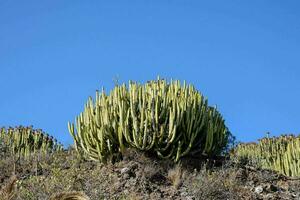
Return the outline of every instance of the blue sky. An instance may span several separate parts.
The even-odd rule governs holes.
[[[133,80],[144,82],[157,77],[172,78],[186,81],[193,84],[208,98],[211,105],[217,104],[231,131],[241,141],[252,141],[264,136],[266,131],[270,131],[272,136],[284,133],[300,133],[300,127],[300,5],[299,1],[252,0],[248,1],[209,1],[187,0],[181,1],[161,0],[145,1],[141,0],[121,1],[60,1],[56,0],[46,1],[18,1],[0,0],[0,126],[29,125],[40,128],[53,135],[65,144],[72,144],[72,139],[67,130],[67,122],[73,120],[82,110],[88,96],[94,96],[96,90],[104,86],[107,92],[114,86],[114,77],[119,77],[119,82],[127,82]]]

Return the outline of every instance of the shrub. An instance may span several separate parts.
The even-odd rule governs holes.
[[[20,126],[15,128],[9,127],[8,129],[4,128],[0,128],[0,143],[2,147],[5,151],[9,151],[8,153],[22,157],[26,158],[33,154],[38,153],[44,153],[42,154],[50,153],[55,151],[62,150],[63,146],[56,141],[53,137],[45,133],[40,129],[36,129],[36,130],[31,127],[26,127]]]
[[[97,90],[95,102],[90,96],[83,111],[76,119],[76,123],[68,123],[69,130],[74,139],[75,145],[78,151],[83,151],[90,159],[104,161],[112,157],[119,156],[123,152],[125,148],[133,147],[142,151],[146,151],[154,153],[163,158],[167,158],[177,161],[182,157],[193,154],[204,154],[209,156],[213,156],[221,153],[226,146],[228,138],[229,132],[221,115],[215,107],[208,106],[208,102],[206,98],[191,85],[182,84],[178,81],[172,81],[169,83],[165,80],[158,79],[157,81],[149,81],[143,85],[130,81],[128,88],[125,84],[117,86],[107,96],[103,90],[100,94]]]
[[[296,137],[292,135],[282,135],[284,136],[269,138],[265,138],[261,139],[258,143],[253,143],[239,144],[234,151],[234,155],[238,157],[239,159],[243,160],[247,160],[251,163],[263,168],[277,171],[285,175],[290,176],[300,176],[300,137]]]

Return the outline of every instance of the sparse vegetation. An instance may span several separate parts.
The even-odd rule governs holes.
[[[291,199],[300,198],[300,180],[289,176],[299,176],[300,144],[300,137],[282,136],[278,138],[264,138],[257,144],[241,144],[236,147],[235,138],[228,130],[222,117],[216,108],[209,106],[207,101],[193,86],[181,85],[179,81],[168,83],[164,80],[159,79],[142,85],[130,81],[129,88],[124,85],[118,86],[108,95],[97,92],[95,102],[90,98],[83,111],[77,118],[75,124],[69,124],[69,130],[74,139],[74,145],[64,150],[61,144],[40,129],[36,130],[31,127],[0,128],[0,200],[81,200],[116,199],[130,200],[149,199],[186,199],[190,200],[203,199],[237,199]],[[282,175],[267,169],[274,169],[286,175]]]
[[[11,200],[37,200],[39,199],[48,200],[55,197],[58,193],[67,194],[75,194],[76,191],[87,196],[90,200],[107,199],[122,199],[126,200],[137,199],[235,199],[269,199],[291,199],[300,197],[300,184],[299,180],[290,179],[271,171],[257,169],[229,161],[225,161],[220,167],[207,165],[206,162],[192,159],[186,160],[179,165],[167,160],[161,160],[157,158],[139,151],[132,150],[126,152],[126,156],[120,162],[104,164],[98,162],[90,161],[80,158],[75,151],[69,148],[69,151],[57,152],[41,159],[39,164],[38,173],[36,173],[35,164],[34,160],[27,160],[16,164],[16,169],[15,173],[18,181],[16,182],[15,187],[12,191],[14,195]],[[9,178],[13,172],[13,168],[6,168],[13,162],[9,157],[1,159],[0,170],[1,185],[9,185],[13,185]],[[260,187],[264,190],[260,193],[254,192],[256,187]],[[199,162],[199,165],[191,167],[191,163]],[[2,195],[2,200],[7,200],[6,196]]]
[[[9,179],[7,183],[4,183],[4,186],[1,188],[0,193],[0,200],[13,200],[14,197],[16,192],[15,189],[16,191],[16,185],[17,179],[15,175],[12,175]]]
[[[170,169],[169,169],[167,177],[170,181],[176,190],[177,189],[178,189],[182,183],[183,176],[182,167],[180,165],[176,165],[174,168]]]
[[[56,194],[49,198],[51,199],[48,200],[89,200],[89,199],[85,194],[81,192],[76,192],[77,191],[73,192],[68,192],[60,193]]]

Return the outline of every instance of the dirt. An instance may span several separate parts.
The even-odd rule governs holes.
[[[45,200],[55,193],[59,192],[74,191],[81,191],[87,195],[91,200],[95,199],[186,199],[190,200],[197,199],[290,199],[300,199],[300,180],[295,178],[290,178],[269,170],[264,170],[227,160],[223,160],[221,164],[209,164],[203,160],[187,159],[183,160],[180,164],[175,164],[169,161],[163,161],[151,156],[134,151],[128,152],[120,162],[102,164],[80,158],[72,151],[65,151],[65,152],[45,157],[38,160],[34,158],[27,161],[15,161],[10,157],[2,158],[0,162],[0,183],[4,186],[11,175],[15,172],[18,180],[14,199],[38,199]],[[15,165],[15,170],[11,167]]]

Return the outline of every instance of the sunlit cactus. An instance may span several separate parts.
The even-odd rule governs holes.
[[[122,154],[124,148],[133,147],[142,151],[148,151],[153,152],[162,158],[167,158],[177,161],[182,157],[192,154],[204,154],[208,156],[213,156],[221,153],[227,143],[229,133],[222,117],[215,107],[210,107],[206,98],[191,85],[182,84],[178,81],[172,81],[169,83],[165,80],[159,79],[155,81],[149,81],[144,85],[130,81],[127,87],[125,84],[117,86],[107,95],[104,91],[100,92],[97,91],[95,100],[89,98],[82,113],[76,119],[75,123],[68,123],[69,130],[74,139],[76,148],[82,151],[90,158],[94,160],[106,161],[109,157]]]
[[[55,151],[59,151],[63,149],[63,146],[56,141],[56,140],[49,136],[40,129],[35,129],[31,126],[27,127],[19,126],[14,128],[10,127],[6,129],[4,127],[0,129],[0,142],[3,142],[10,149],[11,153],[20,157],[28,157],[33,154],[38,153],[46,154],[51,153]]]
[[[239,144],[235,150],[235,156],[243,159],[247,159],[248,161],[253,162],[263,168],[270,169],[277,171],[285,175],[290,176],[300,176],[300,136],[297,137],[293,135],[283,135],[279,137],[273,137],[271,138],[267,137],[262,139],[257,143]]]

